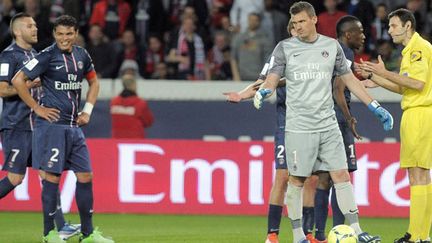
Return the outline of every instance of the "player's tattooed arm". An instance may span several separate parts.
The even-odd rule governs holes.
[[[349,125],[352,133],[357,139],[361,139],[361,137],[356,130],[356,126],[357,120],[351,114],[348,107],[345,97],[344,91],[346,86],[345,84],[340,78],[336,77],[334,81],[334,92],[333,94],[335,98],[337,104],[340,109],[341,109],[345,119]]]
[[[12,83],[21,99],[39,116],[49,121],[49,122],[53,122],[57,121],[60,117],[59,112],[60,114],[60,111],[54,108],[50,108],[41,106],[37,103],[31,95],[28,88],[26,84],[26,82],[30,80],[24,73],[23,71],[19,71],[15,76],[12,81]]]

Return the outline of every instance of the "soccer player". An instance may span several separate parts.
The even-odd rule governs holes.
[[[347,86],[382,122],[386,131],[392,129],[393,119],[389,112],[380,106],[378,102],[372,99],[359,81],[352,73],[348,65],[342,49],[336,40],[317,34],[315,26],[317,19],[313,5],[303,1],[294,3],[290,9],[291,19],[299,38],[290,38],[279,42],[273,52],[274,62],[264,83],[256,93],[254,99],[255,108],[261,108],[264,99],[273,93],[282,75],[286,77],[286,105],[285,146],[287,163],[290,174],[286,200],[288,208],[288,213],[293,229],[293,242],[309,242],[305,237],[302,227],[302,192],[304,180],[316,171],[328,171],[334,184],[338,204],[349,224],[358,234],[359,242],[380,242],[380,237],[371,235],[362,231],[358,219],[358,209],[355,203],[353,190],[347,167],[345,151],[342,138],[333,107],[332,90],[331,81],[333,74],[340,77]]]
[[[268,224],[266,243],[279,243],[278,237],[280,229],[280,224],[284,201],[284,196],[286,192],[289,174],[287,168],[284,137],[285,128],[286,108],[285,100],[286,100],[285,80],[281,79],[278,85],[277,91],[277,104],[276,108],[277,114],[277,124],[275,134],[275,164],[276,172],[274,182],[271,189],[269,201]],[[312,234],[314,223],[314,210],[313,206],[316,184],[317,180],[316,176],[312,176],[305,181],[305,188],[303,198],[304,198],[303,207],[304,220],[303,225],[305,235],[312,243],[316,242]],[[229,92],[225,93],[228,102],[237,103],[246,99],[253,98],[260,85],[264,82],[270,65],[272,60],[268,60],[264,66],[258,78],[255,82],[239,92]],[[297,36],[291,22],[288,23],[287,30],[290,36]]]
[[[28,62],[15,76],[12,82],[20,97],[37,115],[35,122],[33,145],[33,167],[45,171],[42,192],[42,198],[44,225],[43,242],[66,242],[61,240],[54,228],[53,218],[56,213],[56,197],[62,172],[66,169],[74,171],[77,178],[76,189],[76,199],[81,221],[81,233],[80,242],[110,243],[115,242],[102,236],[101,232],[93,228],[92,218],[93,212],[93,200],[92,177],[89,154],[84,135],[80,127],[88,123],[99,91],[99,83],[91,59],[85,49],[73,45],[78,35],[77,22],[75,18],[63,14],[55,20],[53,31],[55,43],[45,49],[39,54]],[[25,81],[34,79],[40,76],[44,94],[38,104],[33,98],[25,85]],[[82,112],[78,113],[81,95],[82,79],[87,78],[89,86],[85,105]]]
[[[334,107],[340,131],[341,131],[346,153],[348,170],[350,172],[357,170],[357,164],[354,143],[354,135],[357,139],[361,138],[356,130],[356,119],[351,115],[350,108],[351,94],[342,80],[336,76],[333,77],[334,99],[336,103]],[[333,226],[344,224],[345,219],[337,204],[334,188],[331,184],[329,173],[324,172],[319,174],[319,180],[315,198],[315,223],[316,229],[315,234],[315,238],[321,242],[325,242],[326,238],[325,234],[326,222],[328,214],[328,201],[330,188],[332,188],[332,198]],[[365,38],[361,22],[354,16],[347,15],[339,19],[336,25],[336,32],[339,43],[347,59],[347,65],[354,71],[354,50],[358,49],[363,45]]]
[[[5,161],[2,169],[8,171],[7,176],[0,181],[0,199],[9,194],[15,187],[22,183],[26,173],[26,167],[31,166],[32,136],[32,125],[31,110],[19,97],[16,90],[11,83],[13,76],[29,61],[36,55],[36,51],[31,46],[37,42],[37,30],[36,23],[30,15],[23,13],[18,13],[12,17],[10,24],[11,34],[15,42],[6,48],[0,55],[0,95],[3,99],[3,109],[0,126],[2,144]],[[61,207],[60,193],[57,194],[57,212],[55,216],[55,221],[60,235],[63,239],[67,239],[79,233],[80,231],[80,225],[68,224],[65,221]],[[33,93],[33,87],[41,85],[39,79],[35,81],[26,83],[26,87]],[[43,171],[39,174],[44,177]]]
[[[360,65],[364,75],[380,86],[402,95],[401,106],[403,110],[400,133],[401,141],[400,158],[401,168],[406,168],[408,172],[410,185],[410,219],[407,233],[402,237],[395,240],[394,243],[423,242],[430,242],[430,233],[432,214],[432,187],[430,173],[432,162],[432,139],[431,135],[432,125],[432,45],[416,32],[416,21],[413,13],[405,9],[399,9],[389,13],[389,31],[394,43],[404,45],[400,70],[399,74],[394,73],[387,70],[380,56],[378,58],[378,63],[364,62]]]

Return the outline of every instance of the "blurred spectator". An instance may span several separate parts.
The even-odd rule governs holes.
[[[85,39],[79,32],[78,35],[75,41],[75,45],[82,47],[82,48],[86,48],[86,44]]]
[[[137,38],[137,42],[141,45],[145,43],[147,39],[148,33],[156,33],[160,36],[166,30],[167,26],[166,20],[167,16],[163,5],[160,0],[136,0],[132,6],[133,12],[133,17],[129,19],[130,25],[135,31]]]
[[[145,78],[149,78],[152,76],[156,69],[156,67],[159,63],[164,62],[164,57],[165,55],[163,47],[161,40],[158,36],[154,35],[151,35],[148,40],[148,44],[145,52],[144,53],[143,63],[140,65],[142,71],[141,73]]]
[[[264,1],[262,0],[234,0],[233,6],[232,7],[230,11],[230,17],[231,23],[234,27],[234,31],[237,32],[242,33],[248,30],[248,19],[250,14],[253,13],[262,13],[264,10]]]
[[[93,10],[89,24],[97,24],[101,26],[103,30],[107,37],[113,40],[122,35],[125,30],[131,13],[131,9],[129,4],[123,0],[101,0],[95,4]]]
[[[387,5],[383,3],[376,5],[376,17],[372,25],[373,29],[372,28],[374,38],[373,39],[375,43],[378,40],[391,40],[391,39],[388,33],[388,28],[389,30],[388,24],[388,20],[387,15],[388,17],[388,12]]]
[[[16,13],[12,0],[4,0],[0,2],[0,50],[4,50],[12,41],[12,38],[9,31],[9,24],[12,17],[12,16],[16,14]]]
[[[51,23],[54,23],[57,17],[58,17],[65,14],[70,15],[77,19],[77,21],[80,17],[81,12],[80,14],[81,9],[80,5],[80,1],[72,0],[50,0],[50,10],[49,19]]]
[[[206,79],[205,74],[206,74],[205,55],[204,44],[201,37],[195,32],[195,25],[193,17],[184,17],[181,28],[178,33],[178,38],[172,38],[169,54],[167,58],[167,61],[177,64],[177,73],[176,77],[179,79],[198,80],[202,80]]]
[[[347,13],[346,12],[337,10],[337,6],[338,4],[337,0],[324,0],[324,4],[326,11],[318,15],[318,19],[317,28],[318,33],[327,36],[334,38],[337,38],[336,33],[336,24],[339,19],[343,16],[347,15]]]
[[[102,31],[102,28],[98,25],[92,25],[89,30],[88,35],[88,39],[87,48],[86,48],[93,61],[95,69],[99,78],[117,78],[117,66],[119,66],[115,60],[116,54],[113,50],[112,44],[108,43]]]
[[[408,0],[406,4],[405,8],[409,10],[413,13],[416,20],[416,31],[420,33],[423,33],[426,15],[426,6],[424,1],[422,0]]]
[[[134,76],[126,74],[122,76],[122,81],[124,89],[119,96],[113,98],[110,105],[110,110],[112,121],[112,138],[145,138],[145,128],[149,127],[153,124],[154,118],[152,113],[146,101],[137,96],[137,85]]]
[[[225,35],[223,32],[217,32],[214,37],[214,46],[210,50],[207,56],[208,63],[210,74],[210,80],[232,80],[232,72],[230,62],[230,48]]]
[[[162,62],[157,64],[155,70],[152,74],[151,79],[163,79],[167,80],[168,79],[172,79],[172,78],[169,74],[168,70],[168,66],[164,63]]]
[[[32,46],[35,50],[40,51],[52,44],[53,40],[52,33],[52,26],[49,20],[48,12],[44,10],[41,6],[39,0],[24,0],[24,12],[30,15],[34,19],[37,24],[38,30],[38,43]]]
[[[233,35],[235,35],[233,26],[231,25],[230,20],[228,16],[223,16],[221,19],[221,23],[220,30],[218,31],[222,31],[225,35],[228,43],[231,43]]]
[[[376,51],[377,55],[381,55],[383,61],[384,61],[386,69],[390,71],[396,72],[398,73],[399,72],[400,64],[400,57],[399,53],[393,44],[393,42],[389,40],[378,40],[376,44],[377,46]]]
[[[259,72],[264,64],[267,57],[271,53],[272,44],[266,35],[267,34],[260,29],[260,16],[255,13],[249,14],[249,25],[246,32],[236,35],[233,40],[231,46],[231,63],[233,74],[233,80],[244,80],[248,81],[255,80]]]
[[[214,30],[223,28],[222,27],[222,18],[225,17],[229,16],[229,11],[231,7],[232,3],[233,0],[211,0],[212,3],[210,7],[210,25],[213,33]],[[229,23],[229,18],[228,21]]]
[[[121,48],[121,58],[126,59],[138,60],[139,49],[136,40],[134,32],[131,30],[125,30],[122,35],[120,40]]]
[[[117,76],[121,77],[126,74],[131,75],[136,79],[142,79],[139,72],[139,67],[138,63],[134,60],[130,59],[127,59],[122,62],[119,71],[119,75]]]
[[[268,33],[268,36],[275,45],[280,41],[288,37],[286,30],[288,23],[288,16],[275,8],[273,0],[264,0],[265,7],[265,11],[263,13],[263,19],[261,25],[261,29]]]
[[[187,4],[187,1],[189,0],[170,0],[169,6],[168,17],[170,21],[171,30],[172,30],[181,25],[181,17]]]
[[[185,18],[191,18],[194,20],[195,28],[195,33],[197,33],[201,38],[204,44],[204,47],[206,51],[210,49],[211,47],[211,38],[210,34],[209,29],[205,23],[200,21],[197,14],[196,9],[192,6],[187,5],[184,9],[182,16],[183,20]]]

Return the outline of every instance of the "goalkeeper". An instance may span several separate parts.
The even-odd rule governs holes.
[[[314,8],[308,2],[297,2],[290,9],[291,19],[299,38],[292,38],[281,41],[274,50],[272,56],[274,63],[270,69],[265,81],[255,95],[254,104],[257,109],[261,108],[264,99],[273,93],[277,86],[282,75],[286,77],[286,104],[285,145],[287,162],[290,173],[287,195],[288,214],[293,230],[293,242],[307,242],[301,225],[302,217],[302,199],[301,195],[305,179],[316,171],[328,171],[334,183],[338,205],[349,224],[358,234],[359,242],[380,242],[380,237],[371,235],[362,231],[358,219],[358,209],[355,203],[354,194],[347,167],[345,149],[333,107],[332,90],[331,81],[333,74],[337,75],[346,85],[382,122],[385,130],[391,130],[393,126],[393,119],[390,113],[380,106],[378,102],[372,99],[347,65],[347,61],[342,49],[336,40],[317,34],[315,26],[317,19]]]

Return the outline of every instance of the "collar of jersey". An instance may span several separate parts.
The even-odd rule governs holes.
[[[417,38],[418,40],[420,36],[417,32],[415,32],[406,46],[402,51],[402,55],[403,55],[410,51],[410,50],[414,44],[415,43],[417,42]]]

